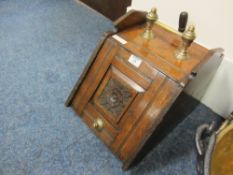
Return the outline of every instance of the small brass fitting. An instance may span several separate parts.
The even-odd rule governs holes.
[[[192,43],[196,37],[195,31],[195,27],[196,26],[193,25],[189,26],[187,30],[182,34],[182,44],[179,50],[175,55],[178,60],[183,60],[188,59],[189,56],[187,51],[189,47]]]
[[[93,123],[93,127],[98,131],[100,132],[100,130],[101,132],[104,127],[104,123],[100,118],[96,118],[98,119],[95,119]]]
[[[147,19],[146,26],[145,30],[142,35],[144,37],[142,38],[148,39],[152,39],[154,38],[154,34],[152,30],[154,24],[158,19],[157,10],[156,8],[152,8],[150,12],[146,15],[146,21]]]

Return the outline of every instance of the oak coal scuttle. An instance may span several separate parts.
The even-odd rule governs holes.
[[[216,51],[207,49],[193,41],[195,38],[195,30],[194,26],[189,26],[187,30],[182,33],[174,30],[158,21],[157,16],[156,9],[152,9],[149,13],[132,10],[115,22],[116,31],[106,32],[102,39],[97,46],[83,72],[66,102],[66,106],[71,106],[77,114],[123,163],[123,168],[126,169],[130,166],[146,142],[159,125],[163,125],[163,120],[165,115],[179,95],[198,71],[212,56]],[[181,20],[182,25],[187,25]]]

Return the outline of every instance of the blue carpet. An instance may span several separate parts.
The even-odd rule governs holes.
[[[201,104],[170,134],[137,166],[126,172],[121,171],[121,164],[99,140],[90,131],[73,112],[70,108],[65,108],[64,103],[72,88],[79,76],[103,32],[113,28],[111,22],[84,7],[78,5],[71,0],[0,0],[0,175],[90,175],[151,174],[156,175],[195,174],[195,151],[193,141],[194,133],[197,126],[202,123],[213,119],[218,116]]]

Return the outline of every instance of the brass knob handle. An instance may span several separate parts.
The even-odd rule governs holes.
[[[96,119],[95,119],[93,123],[93,127],[98,131],[101,131],[104,127],[104,123],[102,119],[98,118]]]

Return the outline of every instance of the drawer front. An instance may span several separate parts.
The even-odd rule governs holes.
[[[114,140],[119,130],[113,127],[100,113],[96,110],[92,104],[88,103],[88,104],[84,110],[82,117],[82,118],[88,126],[90,128],[95,132],[97,136],[101,138],[105,143],[106,145],[110,146],[111,144]]]

